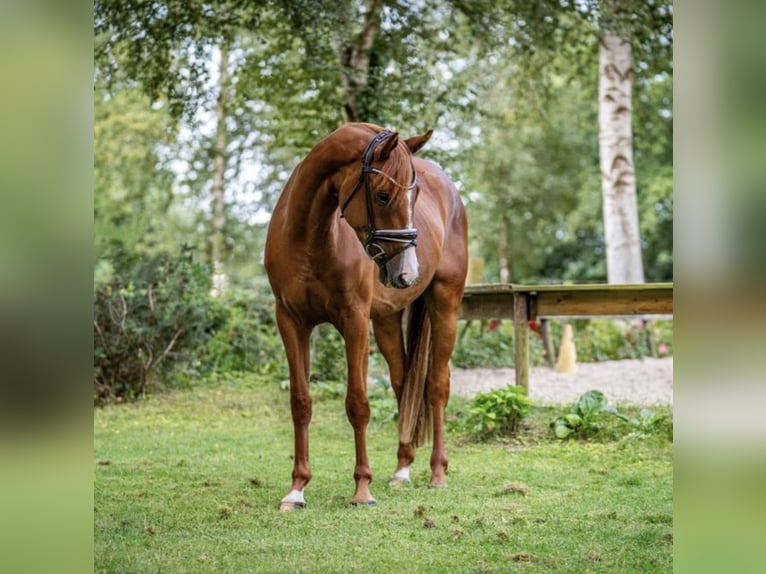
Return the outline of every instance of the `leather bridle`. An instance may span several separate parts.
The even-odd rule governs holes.
[[[417,185],[416,175],[414,165],[412,166],[413,174],[411,183],[406,187],[398,183],[387,174],[372,166],[374,152],[377,146],[395,134],[389,130],[383,130],[374,136],[365,149],[362,157],[360,177],[355,186],[340,208],[341,217],[344,217],[345,210],[359,188],[363,185],[365,190],[367,218],[366,237],[364,244],[365,251],[381,268],[398,255],[407,249],[415,247],[418,233],[416,228],[392,229],[376,229],[372,204],[372,192],[369,179],[369,173],[382,174],[395,184],[409,192],[415,189]],[[380,243],[393,243],[401,245],[398,249],[391,253],[387,253]]]

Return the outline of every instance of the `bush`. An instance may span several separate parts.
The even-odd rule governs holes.
[[[452,355],[452,362],[455,367],[462,368],[514,368],[514,330],[512,321],[471,321],[458,325],[459,337]],[[535,334],[530,332],[530,365],[540,365],[543,361],[543,344]]]
[[[347,378],[347,371],[345,342],[341,334],[331,324],[322,324],[315,329],[312,335],[312,344],[311,381],[345,382]]]
[[[599,361],[643,358],[656,352],[660,356],[672,355],[672,321],[664,320],[649,321],[635,320],[584,319],[573,321],[578,360],[582,362],[595,362]]]
[[[654,320],[643,323],[638,320],[619,320],[595,318],[564,321],[549,319],[548,324],[552,340],[556,342],[561,340],[564,322],[573,324],[578,362],[588,362],[641,358],[655,353],[661,357],[672,355],[673,320]],[[471,321],[459,327],[459,337],[452,356],[453,366],[460,368],[514,368],[514,331],[512,321]],[[541,335],[530,329],[529,338],[530,365],[537,366],[545,363],[544,348]],[[556,352],[554,348],[554,363]]]
[[[603,428],[603,419],[606,414],[615,416],[625,421],[630,421],[613,407],[609,406],[606,396],[599,390],[591,390],[581,395],[571,406],[569,412],[554,420],[551,425],[557,438],[566,439],[573,437],[581,439],[586,439],[597,435]]]
[[[476,395],[471,403],[467,425],[471,433],[482,441],[499,436],[505,437],[517,435],[522,420],[528,414],[531,404],[523,388],[510,385],[504,388]]]
[[[226,319],[209,341],[202,359],[206,371],[221,374],[250,372],[279,379],[286,378],[288,374],[287,363],[282,342],[276,326],[273,298],[270,294],[228,290],[222,302],[226,307]]]
[[[117,250],[111,261],[111,268],[107,273],[103,264],[98,268],[94,304],[94,399],[97,404],[136,398],[146,392],[163,374],[184,363],[193,363],[194,356],[225,319],[225,311],[219,302],[210,296],[211,272],[209,267],[193,261],[190,253],[186,251],[175,257],[167,254],[145,257]]]

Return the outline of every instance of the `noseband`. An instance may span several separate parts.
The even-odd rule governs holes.
[[[374,152],[377,146],[394,135],[390,130],[383,130],[373,137],[365,149],[361,161],[362,165],[359,180],[340,208],[341,217],[344,217],[345,210],[361,185],[365,188],[367,217],[366,239],[364,243],[365,251],[381,268],[398,255],[407,249],[416,246],[417,234],[417,229],[413,228],[376,230],[372,205],[372,193],[369,180],[369,174],[374,173],[382,175],[390,180],[399,187],[405,187],[377,168],[372,167]],[[382,247],[380,243],[395,243],[401,246],[389,255]],[[411,183],[405,188],[408,192],[415,189],[417,183],[415,171],[413,164],[413,174]]]

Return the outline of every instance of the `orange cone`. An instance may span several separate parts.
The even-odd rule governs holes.
[[[577,370],[576,357],[576,350],[573,337],[573,330],[571,324],[565,324],[563,333],[556,366],[556,372],[561,373],[573,373]]]

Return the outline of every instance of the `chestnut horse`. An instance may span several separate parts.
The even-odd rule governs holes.
[[[449,362],[456,338],[456,323],[467,271],[467,221],[463,205],[454,185],[436,164],[413,156],[430,139],[432,131],[402,141],[397,134],[372,124],[349,123],[322,139],[294,169],[279,199],[270,222],[265,249],[265,265],[276,302],[276,317],[289,365],[291,411],[294,427],[294,463],[291,489],[279,504],[282,511],[305,507],[304,488],[311,480],[308,439],[312,408],[309,386],[310,360],[309,337],[316,324],[330,322],[345,339],[347,366],[346,412],[353,429],[356,452],[354,476],[356,485],[351,505],[375,505],[370,489],[372,474],[366,449],[366,430],[371,411],[366,394],[370,319],[377,344],[387,363],[399,408],[399,434],[398,461],[391,482],[408,482],[416,448],[433,436],[430,486],[446,486],[447,459],[444,441],[444,413],[450,390]],[[403,332],[404,310],[408,310],[406,347]]]

